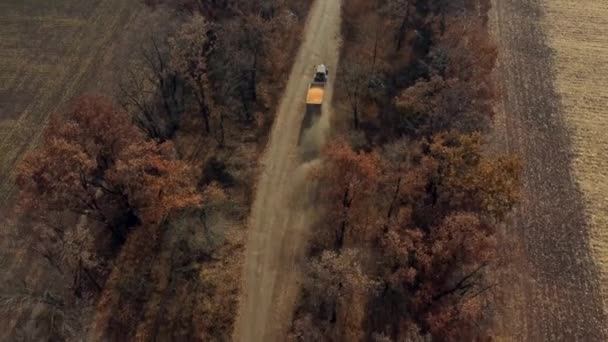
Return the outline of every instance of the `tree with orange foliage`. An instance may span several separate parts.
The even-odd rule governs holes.
[[[201,199],[194,186],[195,180],[193,169],[185,163],[176,159],[170,143],[159,144],[147,140],[131,121],[127,113],[116,108],[108,99],[96,95],[79,98],[63,118],[54,120],[45,132],[40,147],[27,154],[19,165],[16,179],[21,191],[22,202],[26,207],[46,212],[68,211],[86,216],[102,223],[118,241],[124,241],[129,230],[138,224],[158,224],[174,210],[200,205]]]
[[[427,145],[402,142],[388,145],[383,153],[385,159],[379,204],[388,212],[380,235],[381,278],[386,285],[380,297],[381,306],[387,311],[375,315],[385,317],[384,322],[392,321],[397,332],[390,336],[402,336],[412,329],[427,333],[441,340],[469,340],[474,336],[483,335],[474,323],[481,321],[485,297],[481,295],[488,289],[483,270],[493,261],[495,250],[495,222],[503,220],[518,199],[519,162],[513,157],[490,158],[482,155],[482,139],[480,135],[441,134],[433,137]],[[398,301],[399,305],[388,303]]]
[[[484,157],[482,153],[482,138],[480,134],[461,135],[453,134],[441,134],[434,137],[429,147],[430,157],[437,163],[430,183],[433,204],[447,206],[452,210],[464,210],[478,212],[496,219],[502,219],[513,207],[517,203],[519,196],[519,178],[521,166],[518,159],[511,156],[501,156],[496,158]]]
[[[478,296],[487,290],[489,285],[485,284],[483,276],[484,269],[494,258],[496,241],[492,227],[482,223],[477,215],[469,213],[457,213],[448,217],[439,225],[433,228],[425,241],[416,246],[415,258],[417,273],[412,286],[417,290],[413,299],[413,308],[416,312],[415,319],[422,319],[421,325],[423,330],[427,330],[436,335],[444,335],[453,340],[468,339],[461,334],[471,331],[475,323],[480,317],[481,309]]]
[[[382,153],[383,161],[382,166],[381,189],[379,192],[379,205],[385,208],[381,209],[387,214],[381,214],[385,220],[384,226],[403,220],[403,216],[409,216],[411,213],[411,208],[407,208],[422,200],[426,193],[426,186],[428,182],[428,176],[430,171],[435,165],[427,158],[423,158],[420,144],[404,140],[400,140],[393,143],[385,145]]]
[[[468,133],[486,130],[494,113],[494,101],[498,93],[491,72],[496,64],[497,48],[493,41],[489,39],[482,23],[478,20],[449,19],[445,21],[446,29],[439,34],[438,41],[425,58],[425,76],[418,79],[416,83],[401,91],[394,100],[396,117],[391,120],[394,126],[395,133],[429,137],[440,132],[452,130]]]
[[[422,334],[431,333],[433,337],[443,340],[467,340],[471,337],[465,334],[477,332],[474,328],[475,322],[480,319],[482,308],[482,294],[491,286],[485,283],[484,270],[494,258],[496,240],[492,227],[482,223],[476,214],[463,212],[451,215],[428,231],[413,227],[407,220],[390,226],[382,241],[384,291],[381,296],[387,300],[401,300],[401,308],[396,313],[407,330],[417,326]],[[398,335],[407,334],[409,331],[400,331]]]
[[[457,18],[451,18],[444,24],[448,27],[440,38],[438,43],[431,53],[434,58],[438,55],[444,55],[446,59],[445,68],[441,70],[437,70],[441,76],[447,79],[458,79],[464,82],[470,82],[474,81],[484,83],[484,86],[494,87],[491,76],[497,60],[498,52],[495,42],[488,36],[487,29],[480,19],[464,20]]]
[[[323,152],[324,160],[323,165],[316,173],[321,185],[323,199],[328,202],[328,216],[327,221],[337,226],[334,241],[336,249],[342,249],[347,234],[355,230],[361,233],[368,227],[375,224],[369,210],[366,205],[376,191],[380,174],[380,160],[376,153],[355,152],[343,138],[338,138],[326,147]]]
[[[519,198],[519,160],[512,156],[493,156],[485,150],[483,136],[489,131],[498,92],[492,76],[497,54],[496,46],[489,36],[486,22],[489,1],[389,0],[377,1],[355,0],[344,8],[344,47],[354,59],[342,66],[342,93],[352,112],[354,127],[364,132],[369,153],[356,153],[344,141],[331,143],[325,152],[318,179],[328,212],[324,220],[331,227],[330,234],[337,233],[332,245],[312,246],[310,252],[315,269],[307,271],[316,277],[313,284],[305,284],[304,291],[314,289],[320,294],[330,293],[341,271],[336,268],[317,268],[327,249],[337,253],[353,248],[361,248],[368,257],[362,271],[380,280],[379,291],[367,296],[366,338],[384,341],[459,341],[486,340],[486,308],[491,305],[489,276],[497,244],[497,225],[502,223]],[[318,312],[302,310],[309,315],[296,322],[300,335],[315,339],[323,332],[329,304]],[[365,65],[371,54],[371,70],[378,70],[380,83],[376,90]],[[338,331],[349,325],[344,320],[328,326]],[[378,112],[360,110],[372,104]],[[306,307],[310,298],[305,296],[301,307]],[[384,43],[393,37],[394,46]],[[384,39],[379,39],[378,32],[384,33]]]

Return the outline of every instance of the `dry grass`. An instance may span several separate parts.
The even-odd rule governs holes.
[[[544,24],[547,28],[549,43],[555,52],[556,86],[561,99],[566,123],[571,131],[573,158],[573,172],[582,192],[586,210],[586,216],[590,226],[591,244],[595,260],[600,270],[605,313],[608,312],[608,90],[608,2],[593,0],[572,1],[568,0],[544,0],[545,16]]]

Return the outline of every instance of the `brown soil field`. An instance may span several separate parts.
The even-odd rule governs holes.
[[[572,136],[573,168],[574,175],[583,195],[586,216],[590,229],[592,252],[600,271],[604,306],[604,311],[608,313],[608,81],[608,2],[592,0],[569,1],[563,0],[546,0],[544,23],[548,32],[549,44],[555,51],[556,89],[561,98],[565,120]]]
[[[603,167],[606,141],[600,134],[602,125],[608,124],[608,119],[602,111],[606,109],[606,97],[601,95],[606,83],[606,56],[600,56],[602,48],[608,48],[606,37],[601,34],[606,31],[606,6],[591,0],[586,1],[546,0],[540,3],[531,0],[494,1],[491,20],[500,51],[497,75],[504,96],[496,120],[497,145],[510,152],[519,154],[523,161],[523,198],[511,224],[506,227],[503,255],[507,265],[498,278],[500,299],[497,322],[498,340],[517,341],[608,341],[606,313],[602,301],[602,273],[597,261],[603,256],[601,251],[606,242],[605,226],[599,213],[607,200],[601,196],[607,169]]]

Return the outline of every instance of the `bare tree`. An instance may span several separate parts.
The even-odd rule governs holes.
[[[180,106],[180,102],[177,94],[179,85],[177,74],[170,68],[168,52],[164,43],[156,36],[150,37],[150,45],[142,50],[142,55],[151,72],[150,81],[156,84],[156,88],[160,96],[159,97],[167,119],[168,133],[171,138],[179,126]]]
[[[175,35],[169,39],[170,58],[169,65],[170,69],[183,79],[195,98],[200,114],[203,119],[206,133],[211,133],[210,117],[211,115],[211,101],[210,88],[208,77],[209,68],[208,65],[208,58],[214,48],[215,40],[212,33],[211,26],[205,18],[199,14],[195,14],[186,22],[181,27]]]
[[[119,85],[119,101],[121,105],[127,112],[131,113],[136,124],[152,138],[161,142],[172,138],[179,126],[179,122],[183,109],[182,83],[176,73],[168,67],[168,52],[166,44],[162,42],[164,38],[160,33],[151,36],[147,44],[141,47],[140,58],[126,69],[127,78]]]
[[[371,67],[365,62],[351,60],[347,60],[342,63],[340,67],[341,83],[347,95],[351,109],[353,126],[355,129],[359,129],[360,119],[360,114],[361,104],[367,93],[367,88],[369,83]]]
[[[339,252],[325,251],[318,257],[311,261],[304,280],[304,289],[307,301],[306,308],[327,328],[315,331],[311,337],[318,339],[321,334],[332,336],[340,335],[347,336],[358,335],[358,332],[350,331],[340,331],[341,324],[335,325],[340,317],[347,318],[353,300],[365,298],[377,289],[378,282],[365,273],[361,264],[361,258],[358,250],[352,249],[345,249]],[[301,335],[302,324],[311,324],[305,313],[303,319],[295,327],[295,333]],[[351,327],[348,329],[357,329],[357,327]]]
[[[390,21],[390,25],[393,26],[394,33],[395,49],[397,51],[401,50],[406,33],[410,25],[411,16],[413,11],[412,11],[411,7],[415,5],[416,0],[389,0],[380,10],[380,14],[387,17]]]

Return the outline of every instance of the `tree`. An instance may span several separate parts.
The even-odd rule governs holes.
[[[383,168],[378,201],[381,219],[383,229],[379,231],[380,272],[385,286],[376,305],[381,312],[374,314],[379,328],[383,329],[386,322],[393,322],[388,332],[390,337],[399,338],[418,329],[423,335],[429,333],[439,340],[469,340],[484,333],[475,323],[482,320],[486,298],[482,295],[492,286],[486,281],[485,270],[493,261],[495,250],[495,222],[500,222],[518,200],[519,164],[515,158],[507,156],[487,157],[482,153],[483,141],[480,134],[464,135],[453,133],[434,136],[428,143],[401,141],[385,146],[383,153]]]
[[[307,285],[306,287],[310,292],[312,301],[320,305],[324,302],[328,301],[333,302],[339,298],[344,297],[358,293],[363,293],[374,289],[377,283],[365,275],[361,268],[359,254],[356,250],[350,249],[346,249],[338,253],[331,251],[325,251],[316,260],[312,262],[308,271]],[[335,320],[335,312],[331,309],[330,316],[334,316],[331,320]],[[330,306],[335,310],[335,305]]]
[[[21,190],[21,200],[26,207],[46,212],[56,212],[67,211],[86,216],[103,224],[119,242],[124,240],[129,229],[139,224],[158,224],[168,215],[175,210],[199,205],[201,198],[194,187],[195,182],[193,169],[183,162],[175,159],[171,143],[158,144],[145,139],[143,135],[132,123],[127,113],[115,108],[108,99],[97,96],[86,96],[77,100],[73,106],[62,119],[55,119],[46,130],[40,147],[26,155],[18,167],[16,180]]]
[[[314,340],[322,340],[320,336],[343,336],[337,340],[343,339],[348,335],[359,335],[351,331],[342,331],[341,327],[346,323],[336,324],[339,320],[348,321],[356,307],[362,307],[368,295],[375,291],[378,283],[363,271],[359,251],[352,249],[345,249],[339,252],[325,251],[311,262],[306,270],[303,287],[305,292],[306,300],[305,311],[312,312],[317,319],[314,325],[318,327],[315,331],[302,332],[302,328],[313,323],[308,313],[304,313],[302,318],[295,323],[295,334],[300,336],[300,340],[304,340],[305,335]]]
[[[120,85],[120,102],[123,108],[132,114],[136,124],[152,138],[160,142],[173,138],[180,124],[180,118],[184,108],[183,89],[183,83],[174,70],[171,70],[169,63],[169,52],[165,43],[167,32],[152,34],[147,45],[141,47],[141,59],[127,69],[128,77],[124,83]]]
[[[450,19],[445,22],[446,28],[444,33],[440,38],[438,43],[431,53],[432,55],[443,54],[447,57],[446,66],[441,75],[442,76],[449,79],[456,78],[464,82],[483,82],[485,86],[493,87],[493,82],[490,82],[492,73],[496,63],[498,52],[495,42],[488,36],[487,29],[479,19],[468,20],[456,19]]]
[[[328,213],[327,222],[337,226],[334,241],[336,249],[341,249],[345,243],[346,234],[354,230],[361,233],[376,223],[374,218],[370,213],[369,207],[366,206],[377,188],[380,174],[379,158],[376,153],[355,152],[344,139],[338,138],[323,150],[324,162],[321,169],[317,170],[316,175],[322,185],[322,198],[328,202]]]
[[[415,1],[411,0],[389,0],[380,10],[380,14],[389,18],[390,24],[394,29],[395,50],[397,51],[401,50],[403,43],[411,18],[413,12],[412,8],[415,4]]]
[[[385,227],[396,222],[402,222],[406,218],[409,222],[413,207],[424,199],[430,173],[435,168],[435,164],[429,159],[424,157],[419,143],[403,139],[390,144],[385,145],[382,154],[382,174],[378,200],[383,212],[387,215],[382,214]]]
[[[208,59],[214,48],[215,40],[212,33],[211,26],[202,15],[195,14],[186,22],[181,27],[175,35],[169,39],[169,45],[171,53],[170,62],[170,68],[186,82],[187,86],[191,89],[198,106],[199,111],[203,119],[206,133],[210,133],[210,117],[211,113],[210,102],[211,100],[210,87],[208,79]]]
[[[259,15],[240,11],[235,18],[223,24],[219,34],[221,37],[217,51],[214,55],[214,79],[231,83],[227,86],[242,108],[245,118],[248,122],[253,119],[254,104],[258,99],[257,89],[260,79],[259,75],[265,71],[272,72],[272,65],[267,71],[264,59],[269,50],[269,38],[272,22],[266,20]]]
[[[253,102],[257,101],[257,96],[258,76],[263,58],[266,53],[267,44],[266,39],[268,39],[270,26],[268,22],[258,15],[253,14],[243,16],[241,31],[242,35],[239,40],[242,45],[245,49],[246,53],[245,55],[249,61],[249,64],[247,72],[247,95]]]
[[[341,64],[340,71],[342,86],[346,93],[351,109],[353,126],[355,129],[359,129],[360,119],[360,114],[361,104],[367,93],[367,88],[370,78],[371,67],[362,62],[346,61]]]
[[[289,342],[293,341],[302,342],[323,342],[327,340],[323,331],[319,324],[314,319],[312,314],[306,314],[294,320],[292,329],[293,331],[289,333],[288,340]]]
[[[457,213],[448,217],[430,232],[429,242],[418,248],[417,260],[419,264],[416,286],[418,290],[413,302],[413,307],[420,313],[415,317],[425,317],[421,324],[423,331],[427,330],[436,335],[449,337],[449,340],[459,340],[467,338],[466,334],[474,331],[474,322],[480,319],[480,308],[478,303],[472,303],[491,286],[485,283],[483,274],[484,268],[488,266],[495,256],[495,240],[492,227],[482,224],[478,216],[468,213]]]
[[[37,340],[69,341],[78,339],[86,332],[86,326],[82,321],[82,317],[88,313],[79,304],[66,302],[58,293],[51,290],[36,290],[24,282],[20,283],[12,281],[8,283],[3,283],[0,292],[0,311],[9,317],[27,317],[28,328],[10,328],[9,333],[3,332],[5,337],[10,340],[26,340],[30,341]]]
[[[432,199],[434,203],[448,206],[453,210],[465,210],[481,213],[490,217],[500,220],[511,210],[519,198],[519,179],[521,166],[518,159],[511,156],[501,156],[494,158],[484,157],[482,153],[482,139],[479,134],[465,135],[442,134],[433,138],[430,147],[430,155],[437,163],[431,179],[431,189],[434,189],[436,195]]]
[[[402,320],[409,321],[420,329],[422,334],[430,332],[433,336],[441,340],[468,340],[472,337],[466,334],[475,334],[475,322],[481,318],[481,296],[491,287],[484,279],[484,269],[493,261],[496,244],[493,227],[483,224],[477,215],[463,212],[452,214],[428,232],[414,227],[407,223],[391,225],[383,240],[383,264],[385,285],[384,296],[395,300],[389,293],[394,293],[404,303],[405,308],[401,310]]]
[[[478,90],[472,88],[472,83],[463,82],[459,79],[444,79],[439,76],[434,76],[429,80],[421,79],[412,86],[402,91],[395,100],[396,111],[397,117],[394,124],[396,133],[414,136],[430,137],[434,134],[446,131],[455,130],[464,133],[470,133],[486,129],[491,121],[493,111],[488,98],[484,100],[480,97],[473,94]]]
[[[147,6],[154,7],[158,6],[162,4],[169,6],[173,8],[178,11],[182,11],[192,15],[206,13],[211,14],[215,14],[215,12],[225,10],[227,9],[231,1],[227,0],[144,0],[144,2]]]
[[[71,215],[48,215],[44,216],[29,212],[23,215],[15,222],[5,222],[7,226],[2,235],[2,254],[0,254],[0,267],[8,271],[8,265],[2,264],[4,253],[27,253],[26,264],[30,271],[42,272],[45,281],[41,283],[39,277],[20,276],[16,274],[1,281],[0,288],[0,310],[9,315],[17,317],[26,313],[31,329],[14,329],[6,338],[33,340],[53,339],[62,341],[75,339],[83,333],[85,326],[80,318],[87,315],[89,306],[101,289],[105,269],[104,264],[96,253],[95,236],[86,231],[82,221],[77,223]],[[14,229],[8,229],[15,225]]]
[[[389,125],[395,128],[395,133],[429,137],[434,134],[444,131],[457,130],[463,133],[470,133],[487,129],[494,114],[494,103],[497,93],[492,76],[497,54],[496,46],[488,37],[486,31],[478,20],[446,19],[444,23],[445,28],[438,33],[439,40],[421,60],[427,72],[412,85],[400,91],[394,102],[396,117],[390,119]]]
[[[170,126],[158,109],[155,101],[156,91],[151,92],[147,91],[149,84],[141,74],[144,69],[137,69],[133,68],[127,71],[129,77],[125,84],[120,84],[120,103],[123,109],[132,113],[133,121],[151,138],[159,141],[163,141],[171,137]]]
[[[405,133],[414,136],[418,135],[423,131],[429,132],[428,126],[432,126],[432,117],[438,110],[439,95],[446,86],[445,81],[439,77],[435,77],[427,81],[422,79],[414,85],[402,91],[396,99],[395,104],[398,117],[394,126],[397,132],[402,134]],[[448,125],[455,121],[447,121]]]

